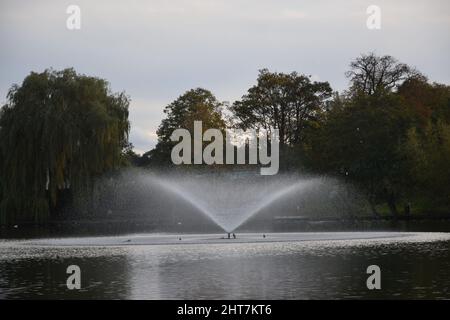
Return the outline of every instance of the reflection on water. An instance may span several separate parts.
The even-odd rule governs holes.
[[[20,298],[155,299],[285,299],[386,298],[390,299],[407,298],[450,298],[450,262],[449,241],[425,242],[370,242],[349,240],[341,242],[291,242],[218,244],[166,245],[106,247],[31,247],[0,245],[0,299]],[[366,267],[372,264],[380,265],[382,274],[382,290],[369,291],[366,287]],[[82,275],[82,289],[70,291],[66,287],[66,267],[72,264],[80,265]]]

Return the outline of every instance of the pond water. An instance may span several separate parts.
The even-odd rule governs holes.
[[[448,233],[404,233],[336,232],[329,233],[265,234],[238,234],[236,240],[221,239],[222,235],[183,235],[180,241],[178,235],[133,235],[117,237],[23,240],[0,240],[0,299],[171,299],[326,299],[357,298],[380,299],[431,298],[450,299],[450,238]],[[81,290],[69,290],[66,285],[66,268],[70,265],[78,265],[81,270]],[[368,290],[366,284],[368,276],[366,270],[369,265],[378,265],[381,270],[381,290]]]

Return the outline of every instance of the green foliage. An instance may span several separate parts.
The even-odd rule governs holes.
[[[441,208],[450,208],[450,91],[450,87],[442,84],[429,84],[425,78],[414,78],[406,81],[400,86],[398,92],[404,99],[414,116],[414,125],[409,128],[407,136],[407,142],[400,149],[407,162],[405,166],[409,180],[409,196],[421,202],[421,210],[432,211],[437,211]]]
[[[378,214],[374,206],[385,203],[393,215],[399,214],[398,203],[409,203],[417,207],[421,203],[428,203],[422,210],[428,210],[440,206],[450,208],[449,176],[450,164],[449,144],[450,106],[450,92],[448,86],[437,84],[429,84],[426,78],[405,65],[388,56],[380,57],[370,54],[356,59],[351,65],[352,72],[347,73],[351,80],[350,90],[345,98],[337,97],[329,104],[330,110],[324,114],[320,128],[314,136],[308,152],[309,164],[319,172],[339,176],[359,186],[366,194],[374,213]]]
[[[401,172],[404,165],[404,160],[397,148],[402,145],[406,139],[406,134],[411,119],[405,107],[401,98],[393,94],[387,94],[379,96],[375,95],[370,96],[364,95],[347,100],[342,108],[333,108],[329,113],[320,132],[315,138],[310,154],[315,161],[311,161],[318,169],[327,173],[339,176],[360,186],[368,194],[368,200],[375,204],[382,200],[388,202],[393,214],[398,213],[395,204],[403,189],[403,176]]]
[[[262,128],[266,130],[279,129],[280,143],[281,150],[286,145],[294,146],[300,144],[305,136],[305,132],[308,128],[316,127],[319,116],[323,109],[324,101],[331,96],[332,91],[328,82],[312,82],[309,77],[293,72],[289,74],[277,73],[271,73],[266,68],[260,71],[257,81],[257,84],[249,89],[247,94],[243,96],[241,100],[236,102],[232,105],[231,110],[236,118],[238,127],[247,128]]]
[[[450,86],[430,82],[421,73],[389,56],[380,56],[370,53],[352,60],[347,76],[350,80],[349,90],[342,95],[332,93],[329,82],[312,82],[310,77],[296,73],[272,73],[265,69],[260,71],[256,85],[252,86],[243,97],[229,108],[232,114],[230,126],[241,128],[280,129],[280,168],[300,168],[338,177],[352,184],[365,194],[374,214],[378,215],[377,208],[389,208],[392,215],[400,214],[399,205],[411,203],[413,211],[423,210],[450,209]],[[30,73],[20,86],[13,86],[8,95],[8,103],[0,109],[0,223],[22,220],[45,221],[70,193],[92,194],[94,178],[107,171],[126,164],[139,165],[169,165],[172,147],[177,143],[170,140],[173,130],[180,128],[188,129],[192,137],[194,120],[202,121],[203,129],[215,128],[225,131],[227,125],[222,113],[224,106],[210,91],[200,88],[189,90],[164,108],[165,116],[158,129],[158,142],[156,148],[139,157],[133,151],[133,147],[128,141],[128,97],[123,94],[111,94],[105,80],[76,74],[71,68],[58,72],[48,70],[42,73]]]
[[[172,142],[170,138],[174,130],[180,128],[187,129],[193,138],[193,131],[194,121],[202,121],[202,128],[203,132],[210,128],[213,128],[225,131],[226,125],[222,115],[223,103],[218,101],[214,95],[210,91],[200,88],[189,90],[165,107],[164,112],[167,116],[162,121],[157,131],[158,138],[158,142],[155,148],[148,153],[144,154],[144,158],[148,158],[150,163],[158,165],[166,165],[171,164],[170,156],[172,147],[178,142]]]
[[[407,143],[403,149],[408,160],[409,173],[414,179],[412,192],[416,197],[428,199],[428,206],[439,205],[449,206],[450,204],[450,140],[450,124],[446,124],[439,122],[435,125],[428,125],[421,133],[415,128],[411,128],[408,133],[408,139]]]
[[[2,222],[17,220],[30,220],[39,222],[47,220],[51,211],[58,203],[58,196],[61,190],[86,188],[92,181],[93,177],[117,166],[122,162],[122,150],[127,144],[129,128],[128,115],[129,99],[123,94],[110,94],[106,80],[76,74],[72,68],[61,71],[46,70],[42,73],[32,73],[24,79],[22,86],[14,85],[9,91],[7,104],[1,109],[0,120],[0,170],[1,192],[0,214]]]
[[[419,209],[430,210],[439,206],[450,210],[450,158],[449,151],[450,101],[449,86],[438,84],[430,84],[426,78],[416,70],[390,56],[379,56],[368,52],[350,62],[350,69],[346,74],[350,81],[349,89],[341,95],[332,92],[328,82],[312,82],[309,77],[294,72],[287,74],[270,72],[266,69],[260,70],[256,85],[252,86],[243,97],[229,108],[232,113],[231,125],[243,129],[253,128],[266,130],[279,129],[280,137],[280,169],[299,169],[335,176],[354,185],[365,194],[374,214],[378,216],[379,212],[389,210],[392,215],[397,216],[402,206],[411,204],[413,212]],[[158,130],[159,140],[157,148],[146,154],[155,159],[165,154],[167,159],[173,144],[168,138],[175,128],[191,128],[194,120],[203,120],[210,127],[221,127],[220,112],[215,112],[222,106],[208,92],[198,89],[189,91],[167,107],[165,111],[168,115]]]

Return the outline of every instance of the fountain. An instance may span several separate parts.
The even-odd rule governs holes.
[[[150,220],[154,224],[168,224],[176,227],[168,232],[163,229],[153,229],[151,233],[145,232],[110,236],[66,237],[58,239],[35,239],[18,242],[14,245],[27,247],[34,246],[103,246],[164,245],[221,244],[232,238],[234,243],[255,243],[319,241],[333,242],[338,241],[361,241],[365,243],[373,243],[379,241],[438,241],[449,238],[448,234],[432,234],[400,232],[270,232],[249,228],[257,232],[241,232],[237,238],[234,232],[246,222],[252,225],[256,216],[265,214],[272,215],[285,214],[296,217],[308,211],[313,219],[319,216],[320,206],[325,206],[324,212],[328,214],[333,211],[341,214],[349,209],[348,203],[354,203],[354,192],[348,192],[348,186],[340,184],[337,180],[323,177],[304,177],[293,174],[289,175],[263,176],[247,172],[207,173],[158,173],[140,170],[132,170],[122,173],[114,179],[110,178],[99,183],[102,188],[96,191],[96,210],[118,215],[121,224],[131,220],[135,225]],[[211,225],[201,232],[185,232],[179,221],[172,218],[174,212],[195,224],[199,221],[212,221],[228,235],[212,233]],[[337,205],[341,203],[346,204],[340,210]],[[209,219],[201,219],[202,215]]]
[[[285,197],[291,195],[301,196],[302,191],[320,182],[320,178],[312,178],[299,180],[294,177],[279,176],[279,178],[256,176],[242,175],[199,176],[158,177],[151,176],[147,178],[150,183],[156,183],[175,195],[182,198],[197,208],[212,220],[226,232],[231,233],[257,213],[272,203]]]
[[[362,208],[359,193],[337,180],[326,177],[302,176],[298,174],[279,174],[275,176],[262,176],[252,171],[207,171],[202,170],[166,172],[137,169],[123,170],[115,176],[99,180],[93,197],[80,197],[72,210],[77,214],[94,210],[90,217],[112,220],[139,221],[153,224],[152,230],[178,232],[201,232],[218,231],[218,227],[227,233],[231,233],[245,224],[247,230],[258,231],[257,223],[266,224],[274,218],[297,217],[319,219],[323,217],[342,217],[352,212],[360,213]]]

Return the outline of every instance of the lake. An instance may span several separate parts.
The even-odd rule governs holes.
[[[222,239],[223,235],[176,235],[158,234],[111,237],[20,240],[0,240],[0,299],[276,299],[345,299],[356,298],[379,299],[450,299],[450,237],[444,233],[405,233],[335,232],[330,233],[266,234],[238,234],[236,240]],[[78,265],[81,270],[81,290],[69,290],[66,285],[66,268],[70,265]],[[365,284],[369,275],[365,272],[369,265],[378,265],[381,270],[381,290],[369,290]]]

